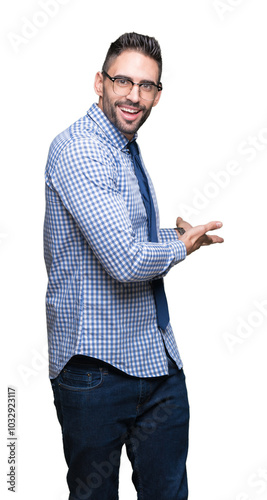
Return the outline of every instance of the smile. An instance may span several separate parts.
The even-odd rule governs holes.
[[[137,116],[139,116],[142,110],[140,109],[136,109],[125,106],[119,106],[119,110],[120,110],[122,116],[127,120],[132,120],[136,119]]]
[[[120,109],[125,112],[133,114],[137,114],[139,111],[138,109],[136,112],[136,110],[128,108],[122,107]]]

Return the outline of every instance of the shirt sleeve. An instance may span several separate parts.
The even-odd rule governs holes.
[[[159,232],[159,241],[162,243],[167,243],[171,241],[177,241],[178,237],[177,232],[176,233],[175,229],[169,228],[161,228]]]
[[[116,280],[123,282],[129,282],[151,280],[166,274],[172,266],[183,260],[186,256],[185,244],[178,239],[166,239],[166,233],[159,243],[141,242],[136,240],[125,202],[116,184],[116,167],[105,150],[100,148],[90,140],[73,140],[66,145],[54,165],[50,175],[50,185],[57,193],[66,209],[74,219],[88,244],[107,272]]]

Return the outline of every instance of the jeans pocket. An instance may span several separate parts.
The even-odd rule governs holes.
[[[86,366],[86,368],[79,367],[73,366],[69,366],[63,369],[59,376],[59,387],[62,389],[76,391],[86,391],[94,389],[102,385],[103,379],[103,371],[101,367],[94,366],[90,367]]]

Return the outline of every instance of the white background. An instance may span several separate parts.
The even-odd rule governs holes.
[[[267,495],[266,327],[267,323],[266,253],[267,72],[266,67],[267,32],[266,28],[267,0],[141,1],[128,2],[119,0],[96,2],[81,0],[55,1],[58,9],[45,15],[45,0],[14,0],[2,6],[1,147],[0,222],[1,340],[1,453],[0,458],[1,498],[14,498],[7,490],[7,387],[12,384],[17,389],[17,500],[66,500],[65,465],[60,434],[47,373],[45,308],[44,300],[47,281],[42,252],[42,233],[44,210],[44,185],[43,174],[49,146],[54,136],[84,114],[96,98],[93,89],[94,74],[100,69],[109,44],[124,32],[133,31],[157,37],[161,45],[164,63],[162,99],[139,134],[139,144],[157,190],[162,226],[173,227],[177,216],[182,215],[195,225],[214,220],[223,220],[224,226],[219,232],[225,239],[225,244],[202,249],[177,266],[165,279],[173,327],[184,364],[191,407],[190,448],[188,462],[190,500],[263,500]],[[120,482],[120,500],[136,499],[129,463],[123,454]],[[236,169],[229,174],[225,173],[233,161]]]

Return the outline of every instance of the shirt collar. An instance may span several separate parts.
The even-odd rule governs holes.
[[[103,112],[95,102],[87,111],[87,115],[100,127],[102,131],[112,144],[119,149],[123,150],[127,149],[127,144],[128,146],[129,141],[112,123]],[[137,139],[137,132],[134,137],[134,139]]]

